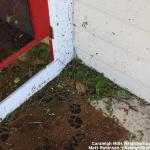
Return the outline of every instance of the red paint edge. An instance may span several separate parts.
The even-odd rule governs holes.
[[[50,19],[48,5],[48,0],[29,0],[29,3],[30,15],[32,19],[32,23],[34,35],[34,40],[27,44],[22,48],[19,50],[14,54],[10,56],[6,59],[4,61],[0,62],[0,70],[4,69],[5,68],[11,63],[16,60],[16,59],[22,55],[27,52],[34,46],[46,37],[49,36],[50,36],[50,40],[52,37],[52,32],[50,26]],[[54,58],[53,49],[52,40],[49,41],[50,55],[50,59],[53,60]]]

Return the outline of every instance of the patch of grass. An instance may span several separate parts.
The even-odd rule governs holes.
[[[37,58],[41,58],[47,60],[48,62],[50,55],[49,48],[47,44],[40,42],[42,43],[40,43],[35,46],[27,53],[27,57],[33,57],[34,56],[35,58],[35,54]]]
[[[17,84],[21,81],[21,78],[17,77],[14,79],[14,83]]]
[[[127,99],[131,97],[131,95],[127,90],[123,89],[120,89],[116,91],[116,95],[120,98],[122,98]]]
[[[112,114],[112,98],[117,98],[117,100],[122,99],[128,100],[132,95],[131,93],[130,93],[126,90],[121,88],[108,79],[104,77],[104,75],[100,73],[99,73],[92,69],[84,65],[81,61],[82,60],[74,60],[69,64],[67,66],[59,76],[51,82],[35,95],[34,96],[30,98],[30,100],[25,103],[19,108],[14,112],[10,114],[6,117],[4,121],[10,122],[16,119],[20,113],[24,113],[28,111],[32,107],[39,105],[39,106],[43,105],[45,109],[43,109],[43,110],[47,116],[51,113],[51,101],[56,99],[62,102],[64,102],[64,100],[69,101],[76,98],[77,99],[85,99],[89,103],[93,100],[100,100],[104,97],[108,97],[108,101],[105,102],[107,111],[108,111],[111,116]],[[77,91],[75,87],[75,81],[79,81],[84,84],[87,88],[88,89],[86,93],[82,94]],[[140,101],[140,105],[144,105],[144,101]]]
[[[16,118],[16,114],[17,114],[21,111],[25,112],[29,105],[34,105],[39,103],[40,104],[45,101],[46,102],[51,101],[52,97],[57,97],[61,98],[70,99],[73,97],[81,98],[82,97],[86,99],[89,101],[95,100],[99,100],[104,97],[113,98],[113,97],[123,99],[127,99],[131,97],[132,95],[126,90],[119,87],[111,81],[109,79],[105,78],[103,74],[99,73],[92,69],[84,65],[82,61],[80,60],[73,60],[63,71],[59,76],[48,85],[48,89],[46,86],[45,90],[41,90],[44,92],[38,92],[40,93],[34,96],[30,99],[30,100],[34,97],[37,101],[33,101],[35,102],[31,104],[29,100],[26,105],[26,103],[19,109],[20,111],[14,114],[13,113],[7,116],[6,119],[8,121],[13,120]],[[84,94],[79,93],[75,88],[75,81],[79,81],[84,84],[87,88],[88,89],[86,93]],[[107,109],[110,109],[111,105],[111,99],[107,104]],[[47,113],[51,112],[50,111],[49,107],[48,109],[46,107],[45,111]],[[45,95],[45,91],[46,91],[48,90],[49,95]]]
[[[99,73],[92,69],[84,65],[82,61],[78,59],[75,60],[71,62],[64,70],[61,74],[58,80],[61,80],[62,77],[65,80],[70,80],[79,81],[88,87],[88,91],[86,94],[86,98],[91,99],[99,99],[103,97],[115,97],[127,99],[131,97],[133,95],[126,90],[119,87],[111,81],[105,77],[104,76],[102,73]]]
[[[50,108],[46,108],[43,110],[47,113],[45,114],[49,114],[51,110]]]
[[[142,99],[139,100],[139,105],[142,107],[148,104]]]
[[[12,121],[16,119],[16,110],[15,112],[8,114],[4,120],[5,123],[5,121],[8,122]]]
[[[34,62],[31,62],[30,59],[35,59],[35,58],[37,59],[38,57],[38,60],[44,60],[46,62],[50,62],[50,50],[47,44],[42,42],[38,43],[40,44],[35,45],[32,49],[22,56],[17,59],[23,62],[28,62],[29,65],[31,65],[31,67],[35,65]]]

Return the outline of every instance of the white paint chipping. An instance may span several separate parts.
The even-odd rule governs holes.
[[[54,79],[71,60],[74,56],[73,39],[73,31],[72,14],[73,8],[72,3],[73,5],[72,0],[49,0],[49,6],[50,14],[51,26],[53,27],[54,33],[53,45],[54,53],[54,61],[50,64],[48,65],[41,71],[34,76],[28,81],[14,92],[1,102],[0,103],[0,118],[3,119],[10,113],[13,111],[26,101],[34,94],[47,84],[50,81]]]

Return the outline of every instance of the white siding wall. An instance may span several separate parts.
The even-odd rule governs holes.
[[[150,0],[75,0],[74,20],[75,28],[75,46],[77,53],[78,57],[82,59],[86,64],[96,69],[97,71],[102,72],[109,78],[114,81],[121,86],[126,88],[133,93],[140,97],[145,99],[150,102]]]

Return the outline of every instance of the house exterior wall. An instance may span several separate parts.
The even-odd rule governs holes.
[[[92,67],[98,71],[104,73],[104,75],[112,80],[119,85],[127,89],[138,96],[150,102],[150,16],[149,18],[150,10],[150,0],[108,0],[110,1],[102,0],[75,0],[74,20],[75,28],[75,48],[77,52],[78,57],[82,59],[88,66]]]

